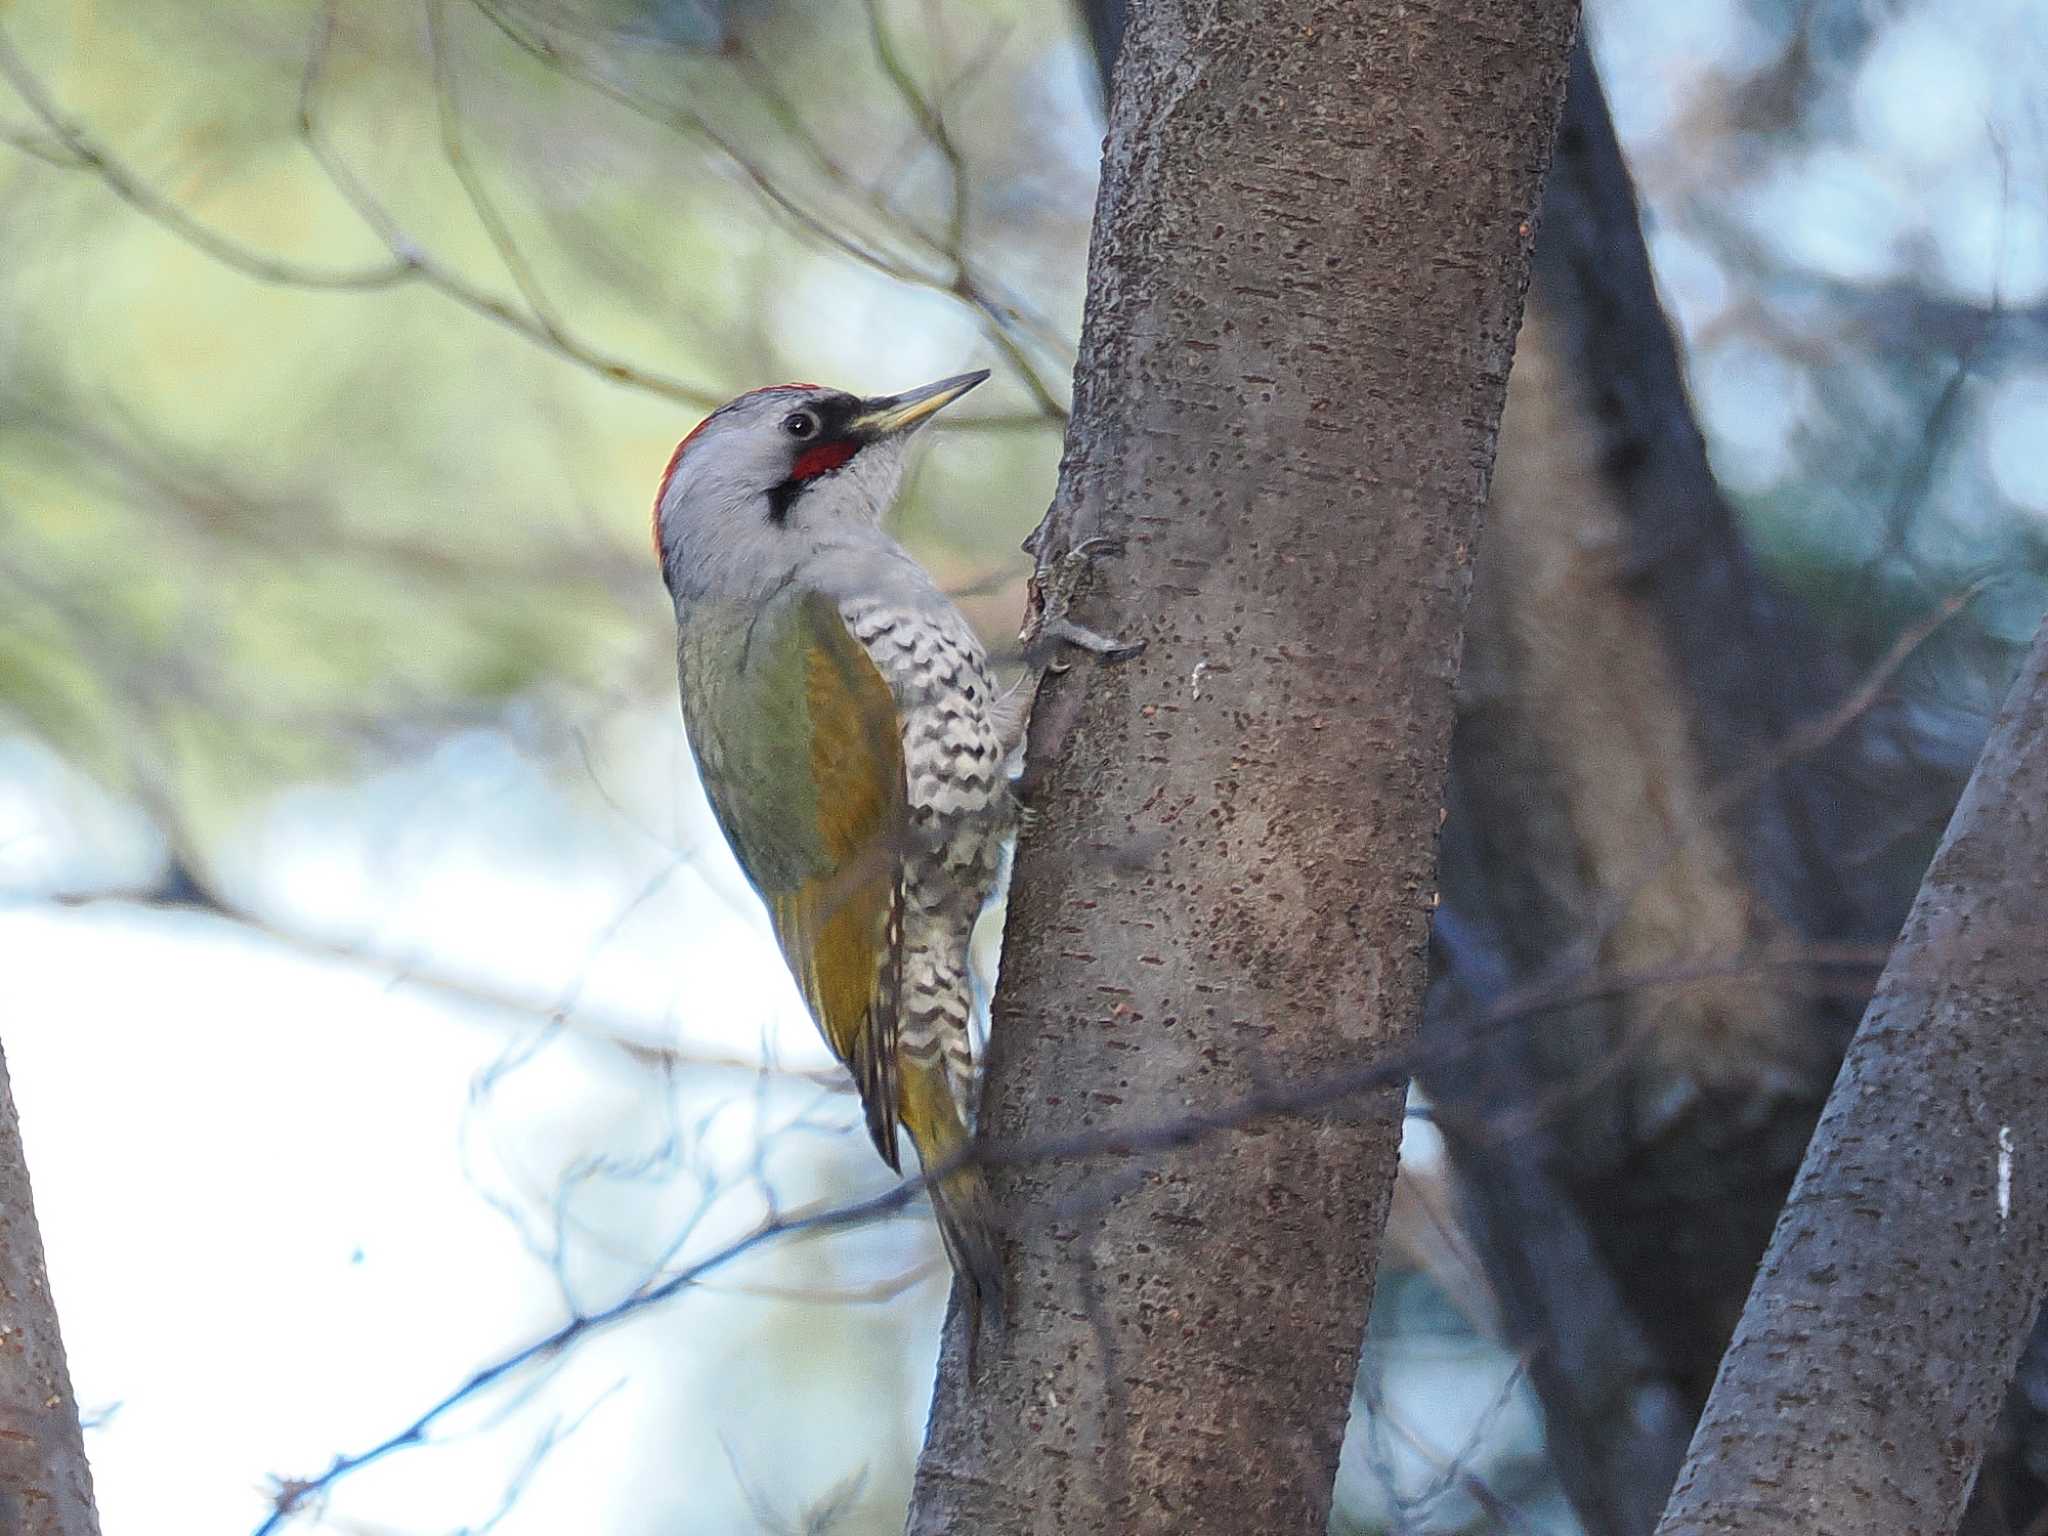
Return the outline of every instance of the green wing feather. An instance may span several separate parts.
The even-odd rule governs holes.
[[[855,1075],[874,1143],[892,1170],[900,1167],[896,1136],[899,1108],[897,1061],[902,913],[902,854],[908,821],[900,732],[894,700],[885,680],[829,600],[816,596],[806,601],[805,681],[811,777],[818,786],[817,825],[830,867],[768,902],[778,937],[814,1014],[833,1049]]]
[[[902,915],[901,858],[908,821],[899,721],[888,684],[826,595],[809,591],[786,595],[753,615],[711,612],[685,619],[681,652],[686,720],[715,814],[750,880],[764,899],[784,957],[824,1037],[855,1078],[875,1146],[892,1169],[899,1169],[897,1035]]]

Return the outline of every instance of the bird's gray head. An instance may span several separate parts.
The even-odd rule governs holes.
[[[872,534],[898,494],[909,437],[938,411],[989,377],[985,370],[949,378],[903,394],[865,399],[807,383],[760,388],[719,407],[678,445],[661,482],[654,505],[654,542],[665,580],[676,597],[714,595],[741,598],[763,594],[806,556],[817,549]]]

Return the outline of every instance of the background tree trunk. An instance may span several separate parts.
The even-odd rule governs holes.
[[[1137,9],[1118,64],[1074,414],[1058,498],[1037,540],[1042,580],[1056,591],[1067,551],[1098,535],[1128,542],[1094,582],[1105,623],[1149,644],[1135,661],[1048,678],[1032,715],[1032,750],[1046,770],[1043,820],[1020,845],[983,1125],[1002,1147],[1199,1116],[1284,1085],[1322,1082],[1400,1043],[1416,1008],[1463,601],[1526,270],[1536,200],[1563,84],[1575,7],[1501,0],[1390,10],[1301,1],[1253,7],[1164,1]],[[1398,1096],[1386,1091],[1346,1111],[1292,1114],[1165,1155],[1020,1163],[998,1172],[1012,1220],[1013,1328],[968,1389],[957,1331],[950,1331],[909,1522],[912,1532],[1316,1532],[1324,1530],[1397,1144]]]
[[[1553,168],[1476,580],[1452,769],[1428,1034],[1441,1039],[1514,988],[1573,973],[1728,969],[1710,982],[1630,988],[1595,1002],[1517,1019],[1445,1069],[1424,1073],[1465,1192],[1467,1220],[1513,1343],[1528,1353],[1554,1463],[1589,1532],[1636,1536],[1654,1525],[1867,988],[1869,970],[1760,968],[1754,957],[1787,947],[1881,949],[1894,935],[1968,762],[1908,729],[1890,701],[1843,713],[1857,681],[1841,649],[1758,571],[1712,476],[1644,249],[1634,196],[1588,52],[1580,48]],[[1977,1513],[1985,1532],[2024,1526],[2040,1497],[2022,1453],[2039,1417],[2017,1401],[2000,1458],[2003,1497]]]
[[[1953,1532],[2048,1279],[2048,1041],[2039,1012],[2048,979],[2048,627],[2044,626],[1949,828],[1831,1094],[1714,1386],[1660,1531],[1664,1534]]]
[[[1716,786],[1838,700],[1849,684],[1844,662],[1757,573],[1712,477],[1643,245],[1632,189],[1588,52],[1576,55],[1478,572],[1452,772],[1428,1034],[1446,1036],[1512,989],[1575,973],[1739,966],[1758,950],[1805,938],[1881,940],[1883,918],[1848,917],[1811,763],[1795,764],[1740,800],[1717,799]],[[1662,1508],[1694,1418],[1853,1018],[1780,973],[1633,991],[1511,1022],[1423,1081],[1439,1111],[1476,1239],[1512,1342],[1528,1352],[1559,1474],[1590,1531],[1608,1536],[1647,1532]]]
[[[97,1536],[98,1524],[91,1477],[47,1275],[20,1132],[4,1058],[0,1056],[0,1531],[10,1536]]]

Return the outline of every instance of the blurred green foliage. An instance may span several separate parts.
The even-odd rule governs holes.
[[[711,403],[763,382],[802,376],[878,391],[983,362],[998,368],[983,425],[935,435],[903,529],[948,580],[987,587],[974,612],[998,641],[1017,616],[1020,541],[1050,493],[1060,422],[1032,393],[1064,397],[1092,172],[1082,56],[1065,6],[1045,0],[958,7],[842,7],[829,28],[798,8],[482,3],[340,6],[323,41],[323,8],[301,3],[28,3],[0,8],[7,44],[59,123],[19,94],[0,113],[17,149],[0,149],[0,584],[0,706],[113,786],[202,822],[290,776],[347,773],[370,753],[525,695],[651,696],[669,685],[669,623],[646,545],[647,502],[671,446]],[[165,207],[199,225],[273,273],[238,271],[166,223]],[[356,291],[318,287],[330,274],[390,267],[395,250],[424,266]],[[308,58],[319,56],[310,135],[299,122]]]

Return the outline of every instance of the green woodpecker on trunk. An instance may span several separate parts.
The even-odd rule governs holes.
[[[682,712],[705,792],[739,864],[765,903],[784,957],[827,1043],[855,1078],[875,1147],[897,1169],[899,1123],[927,1169],[944,1170],[929,1192],[975,1338],[983,1313],[1000,1316],[1001,1280],[993,1206],[980,1168],[965,1162],[975,1101],[968,957],[972,928],[997,879],[1003,844],[1016,822],[987,656],[962,614],[881,525],[901,485],[908,441],[918,427],[989,375],[965,373],[901,395],[865,398],[802,383],[755,390],[715,410],[676,448],[654,502],[654,540],[678,620]]]

